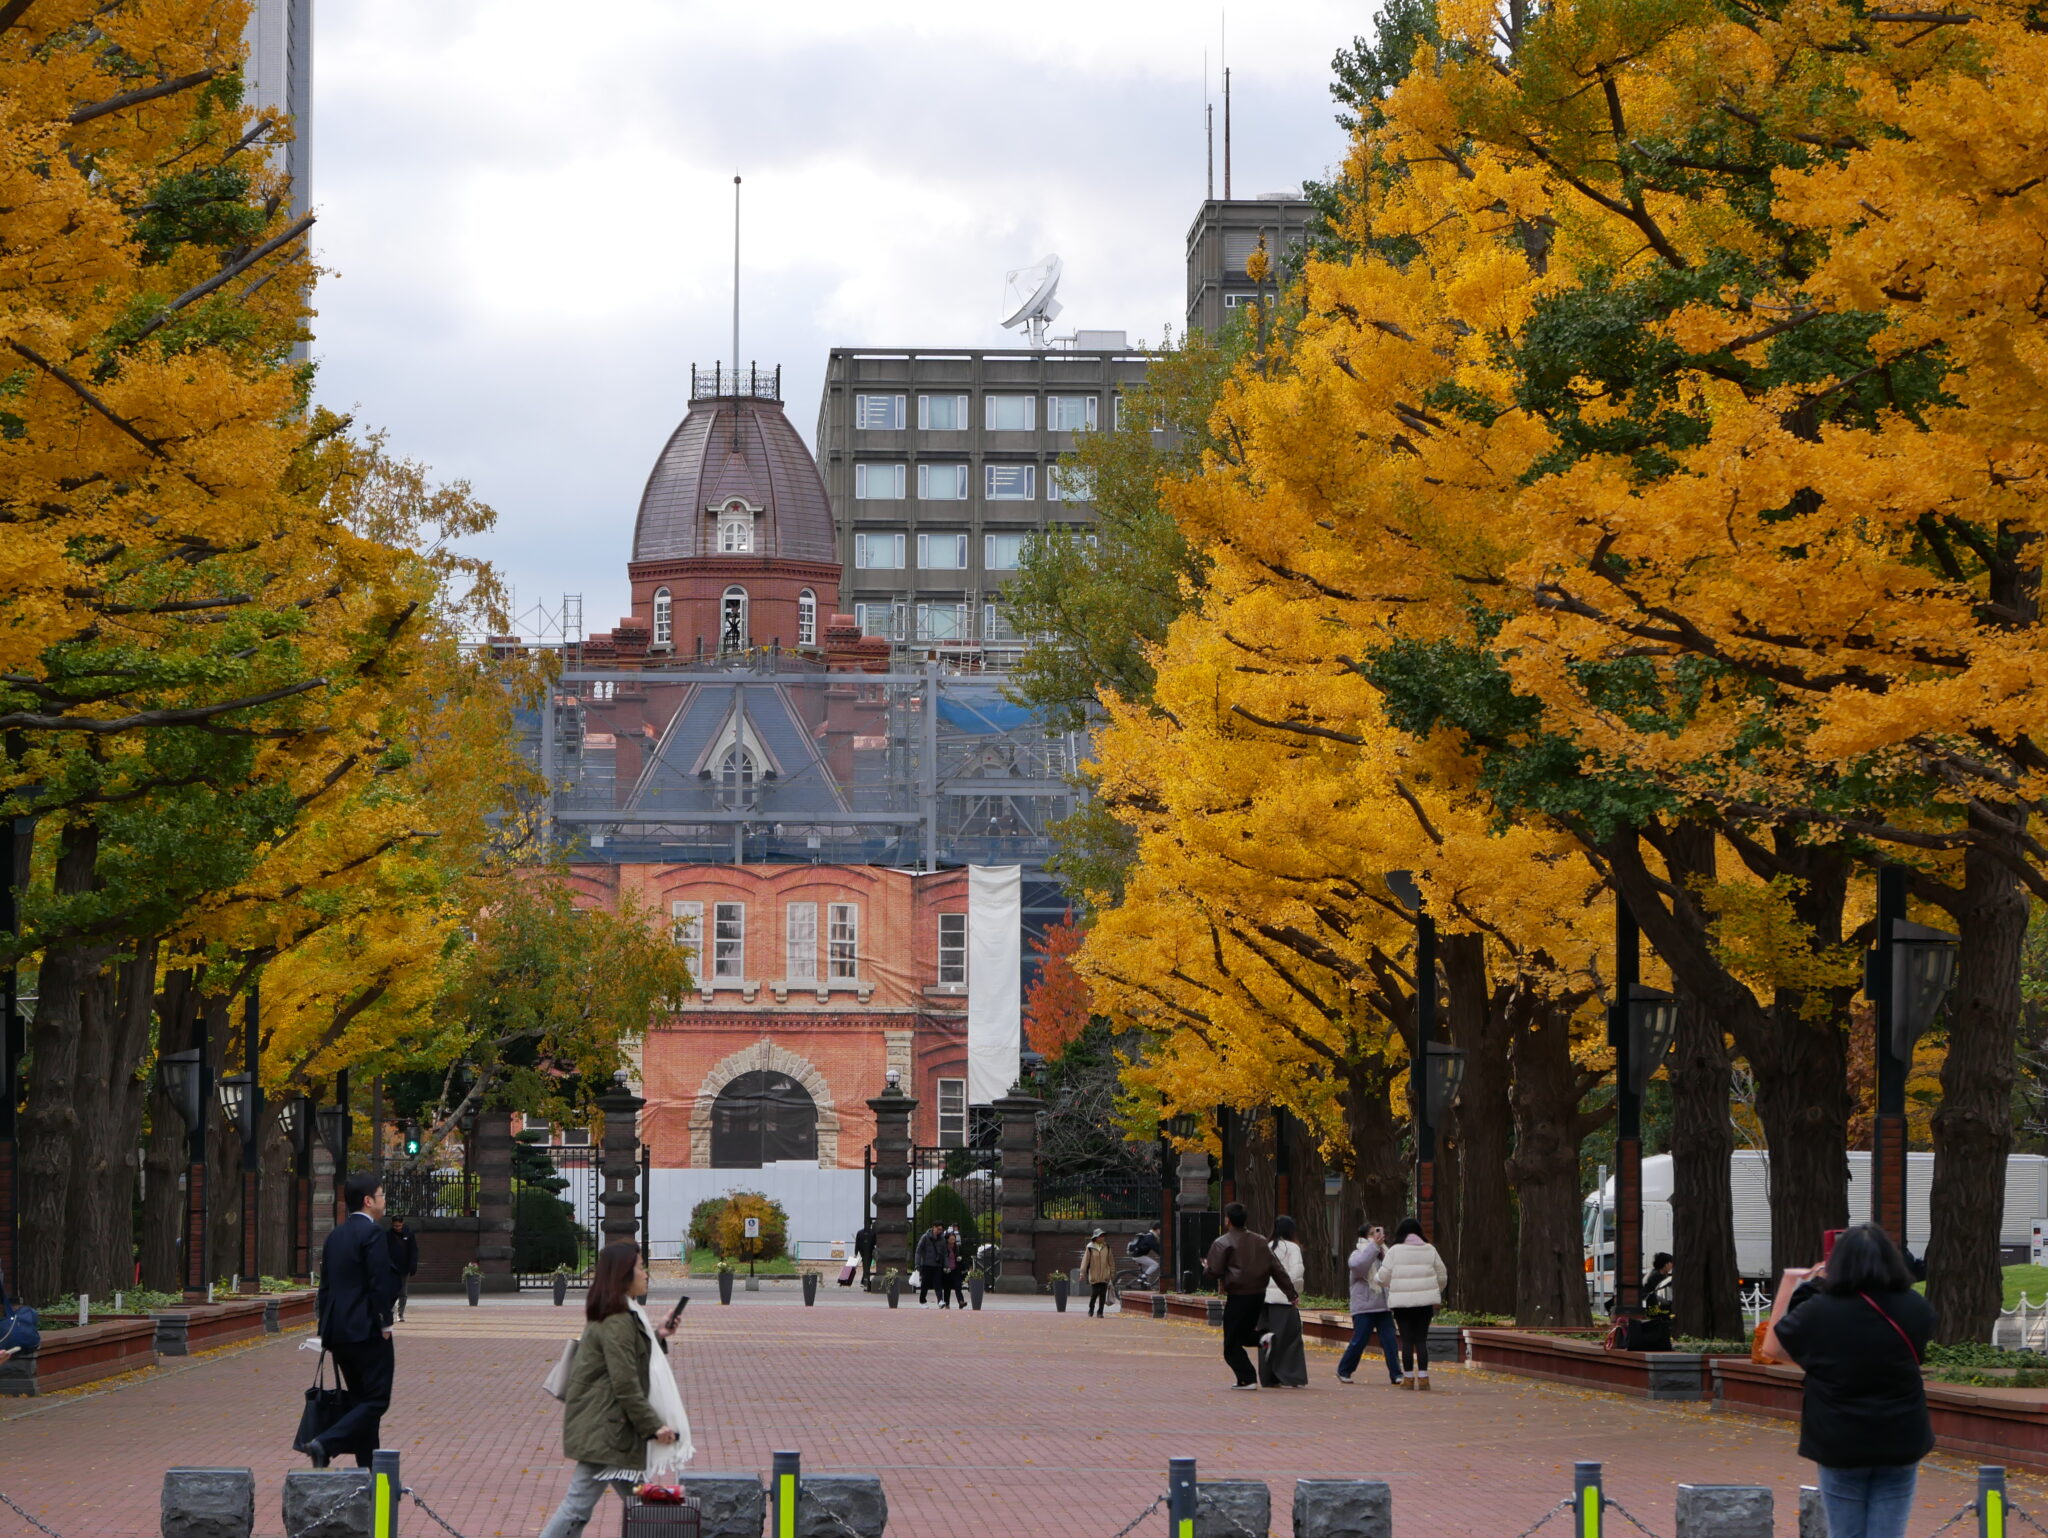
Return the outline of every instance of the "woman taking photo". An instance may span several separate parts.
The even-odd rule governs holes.
[[[1819,1465],[1820,1487],[1832,1538],[1903,1538],[1917,1482],[1917,1464],[1934,1446],[1920,1365],[1936,1321],[1930,1305],[1915,1291],[1907,1263],[1883,1229],[1868,1223],[1842,1230],[1825,1265],[1802,1282],[1775,1328],[1777,1343],[1805,1371],[1799,1454]]]
[[[1428,1330],[1435,1310],[1440,1304],[1448,1273],[1436,1249],[1423,1238],[1419,1221],[1412,1216],[1403,1219],[1395,1231],[1395,1239],[1371,1277],[1374,1285],[1384,1291],[1400,1340],[1402,1374],[1398,1384],[1404,1388],[1429,1391]]]
[[[630,1485],[672,1478],[694,1454],[685,1412],[665,1353],[673,1322],[656,1329],[634,1299],[647,1291],[648,1275],[637,1244],[619,1241],[601,1250],[586,1300],[587,1323],[577,1349],[565,1396],[563,1451],[576,1465],[567,1494],[544,1528],[541,1538],[580,1538],[608,1482],[624,1502]]]
[[[1260,1381],[1263,1387],[1307,1387],[1308,1378],[1299,1308],[1275,1281],[1269,1280],[1265,1296]],[[1274,1221],[1271,1249],[1275,1270],[1284,1270],[1298,1295],[1304,1285],[1305,1269],[1303,1253],[1296,1239],[1296,1223],[1290,1216],[1280,1215]]]

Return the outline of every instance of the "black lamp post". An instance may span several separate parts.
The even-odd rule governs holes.
[[[187,1295],[203,1295],[207,1284],[207,1141],[206,1108],[212,1097],[209,1071],[202,1046],[160,1056],[157,1069],[160,1086],[186,1124],[188,1141],[184,1234],[183,1285]]]
[[[26,1056],[26,1023],[20,1012],[18,966],[12,961],[0,969],[0,1273],[10,1278],[17,1277],[17,1107],[21,1098],[20,1065]],[[11,942],[19,937],[18,883],[26,878],[26,857],[33,838],[34,818],[12,817],[0,821],[0,928]],[[7,744],[10,756],[16,756],[22,739],[11,733]]]
[[[1871,1217],[1901,1245],[1905,1244],[1907,1147],[1905,1089],[1914,1045],[1937,1016],[1955,982],[1959,936],[1906,920],[1907,870],[1899,865],[1884,865],[1878,872],[1877,944],[1866,956],[1865,994],[1873,1004],[1878,1104],[1873,1122]]]
[[[1182,1113],[1159,1119],[1159,1144],[1161,1179],[1161,1235],[1160,1276],[1162,1283],[1170,1283],[1175,1274],[1173,1264],[1178,1248],[1176,1243],[1179,1184],[1178,1155],[1172,1140],[1186,1141],[1193,1138],[1199,1130],[1200,1120],[1191,1114]]]
[[[255,1232],[257,1224],[256,1206],[260,1184],[255,1143],[256,1121],[260,1105],[260,1092],[252,1074],[240,1073],[222,1078],[216,1088],[224,1118],[240,1139],[242,1187],[241,1236],[241,1258],[239,1264],[244,1290],[260,1289],[260,1269],[256,1255]]]
[[[329,1106],[320,1106],[316,1113],[316,1128],[319,1141],[330,1156],[334,1197],[337,1203],[341,1201],[352,1129],[346,1069],[336,1074],[336,1104]]]
[[[1677,1029],[1677,1000],[1672,994],[1640,984],[1640,934],[1627,901],[1616,893],[1614,998],[1608,1010],[1608,1036],[1615,1053],[1616,1103],[1616,1232],[1613,1259],[1617,1312],[1633,1311],[1640,1306],[1642,1231],[1641,1103],[1645,1085],[1670,1049]]]
[[[1436,1132],[1442,1114],[1447,1114],[1453,1096],[1447,1095],[1435,1106],[1428,1082],[1431,1076],[1436,1009],[1436,925],[1424,908],[1423,894],[1411,871],[1387,872],[1385,882],[1395,899],[1415,917],[1416,933],[1414,1050],[1411,1055],[1410,1089],[1415,1129],[1415,1212],[1426,1239],[1435,1238],[1434,1167],[1436,1160]],[[1413,1069],[1419,1059],[1424,1070],[1419,1076]],[[1455,1073],[1462,1075],[1462,1052]]]
[[[282,1101],[279,1107],[279,1127],[292,1151],[291,1194],[289,1228],[289,1272],[296,1280],[308,1277],[311,1155],[315,1118],[313,1103],[306,1095],[298,1095]]]

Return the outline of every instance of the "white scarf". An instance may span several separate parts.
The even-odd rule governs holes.
[[[597,1477],[604,1480],[629,1479],[639,1482],[659,1483],[663,1475],[674,1475],[694,1457],[695,1450],[684,1405],[669,1362],[665,1346],[642,1308],[629,1299],[626,1304],[652,1342],[647,1399],[659,1422],[677,1432],[675,1441],[666,1443],[651,1439],[646,1442],[642,1470],[606,1470]]]

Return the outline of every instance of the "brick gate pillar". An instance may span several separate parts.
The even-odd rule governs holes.
[[[1033,1293],[1037,1292],[1035,1233],[1038,1217],[1036,1184],[1038,1169],[1038,1116],[1045,1102],[1021,1091],[1021,1086],[992,1103],[1000,1117],[1002,1229],[1001,1254],[1002,1270],[994,1286],[998,1292]]]
[[[639,1114],[646,1101],[633,1093],[625,1069],[615,1073],[613,1085],[595,1102],[604,1117],[601,1206],[603,1243],[640,1240],[639,1201],[640,1151]]]
[[[509,1292],[517,1289],[513,1271],[514,1243],[511,1112],[486,1109],[475,1114],[473,1134],[476,1144],[474,1156],[478,1179],[475,1261],[483,1273],[482,1286],[486,1292]]]
[[[876,1270],[883,1273],[892,1268],[907,1275],[911,1256],[909,1237],[909,1188],[913,1142],[910,1120],[919,1103],[892,1081],[881,1095],[866,1101],[877,1119],[874,1146]]]

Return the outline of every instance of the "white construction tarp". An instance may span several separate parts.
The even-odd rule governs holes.
[[[1017,1083],[1022,1042],[1020,988],[1022,935],[1020,866],[969,866],[968,871],[968,1098],[970,1105],[987,1105],[1008,1093]]]

